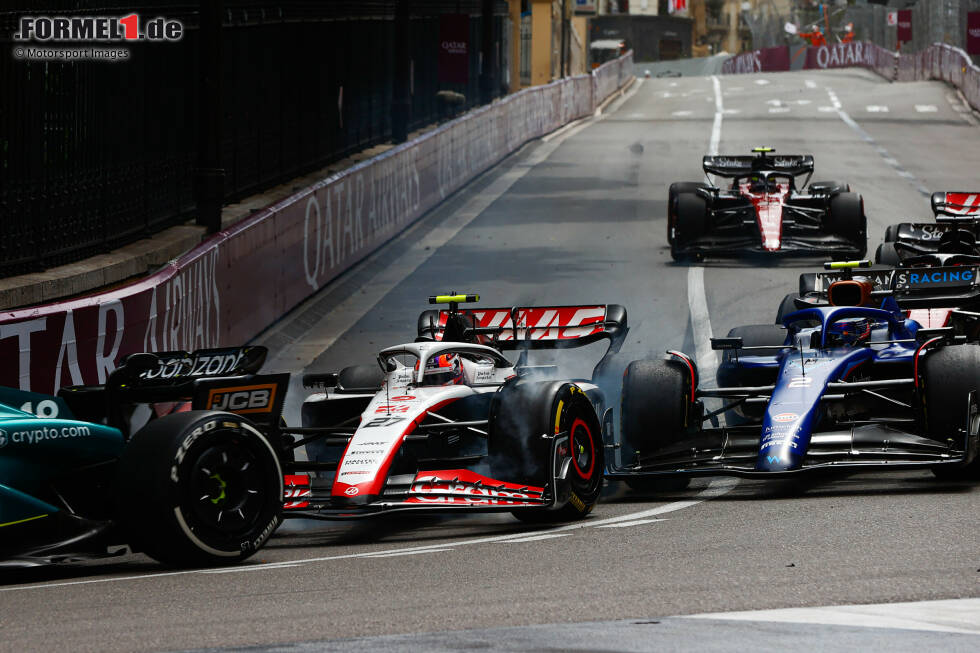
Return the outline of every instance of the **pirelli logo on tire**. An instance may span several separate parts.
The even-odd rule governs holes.
[[[206,408],[212,410],[219,410],[231,412],[238,414],[259,413],[271,413],[275,404],[277,384],[271,383],[245,386],[229,387],[219,387],[209,389],[206,401]]]

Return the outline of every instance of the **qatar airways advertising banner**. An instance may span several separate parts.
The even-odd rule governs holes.
[[[980,54],[980,12],[969,12],[967,15],[967,27],[966,50],[968,54],[973,55]]]
[[[469,17],[464,14],[448,14],[440,16],[438,62],[438,81],[453,84],[466,84],[469,80]]]
[[[736,74],[786,71],[790,70],[790,60],[789,49],[786,45],[781,47],[765,48],[743,53],[724,61],[722,73],[727,74]]]
[[[906,42],[911,41],[913,37],[912,32],[912,10],[898,10],[897,39],[900,42]]]

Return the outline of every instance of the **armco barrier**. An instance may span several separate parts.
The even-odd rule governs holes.
[[[67,384],[101,383],[123,355],[139,351],[188,350],[244,343],[343,271],[349,268],[485,169],[525,143],[575,119],[593,114],[595,107],[630,78],[633,65],[631,52],[587,74],[524,90],[476,110],[356,166],[325,179],[219,233],[152,276],[117,290],[83,298],[0,314],[0,384],[49,393]]]
[[[788,46],[765,48],[747,52],[727,59],[722,66],[722,74],[738,74],[786,71],[790,70],[790,55]]]

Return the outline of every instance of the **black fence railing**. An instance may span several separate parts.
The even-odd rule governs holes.
[[[123,5],[109,0],[48,2],[20,2],[17,11],[0,10],[0,277],[61,265],[120,246],[195,216],[194,172],[200,161],[202,103],[199,4],[165,1]],[[222,196],[226,203],[294,178],[391,138],[396,1],[270,2],[224,0],[221,13],[220,142],[218,161],[224,172]],[[412,0],[409,4],[410,107],[409,130],[434,122],[442,115],[436,92],[449,89],[465,95],[464,109],[480,103],[480,67],[484,16],[491,15],[493,40],[500,41],[507,5],[501,0]],[[129,59],[113,63],[42,61],[14,58],[13,49],[24,44],[13,40],[21,16],[129,15],[176,19],[184,24],[184,36],[178,43],[92,44],[128,48]],[[438,52],[441,15],[459,12],[470,15],[469,82],[455,85],[438,82]],[[499,76],[490,85],[492,97],[501,94]],[[45,48],[75,47],[82,44],[48,44]],[[486,70],[499,71],[506,62],[498,61]],[[504,48],[494,47],[499,59]]]

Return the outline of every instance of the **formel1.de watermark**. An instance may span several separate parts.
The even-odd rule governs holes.
[[[180,21],[159,16],[145,20],[137,13],[124,16],[21,16],[18,22],[18,31],[11,36],[16,43],[12,52],[15,59],[30,61],[99,61],[114,62],[128,60],[130,56],[129,48],[116,45],[139,42],[160,43],[181,41],[184,33],[184,26]]]

